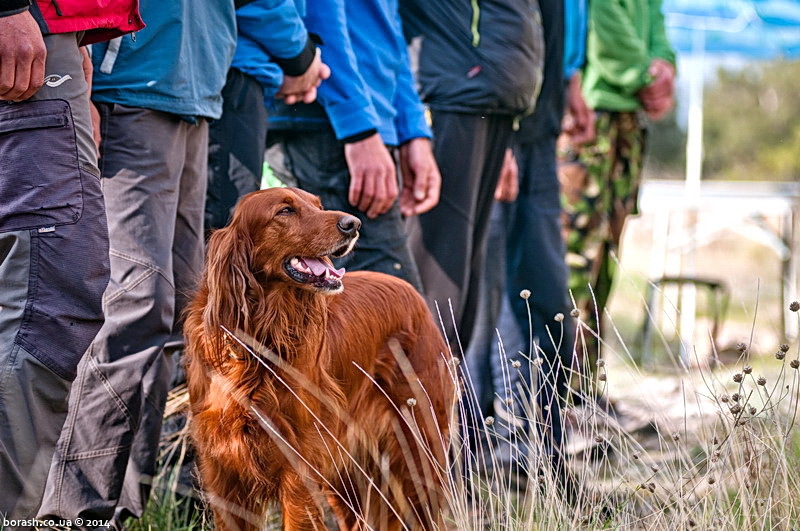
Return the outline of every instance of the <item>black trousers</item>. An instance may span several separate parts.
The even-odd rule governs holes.
[[[505,151],[509,145],[513,119],[509,116],[471,114],[439,111],[433,111],[434,152],[442,177],[441,201],[433,210],[409,220],[409,242],[421,274],[424,292],[433,312],[437,315],[437,303],[442,318],[447,339],[458,351],[466,352],[474,324],[479,299],[478,294],[486,252],[487,233],[494,192],[500,175]]]
[[[250,192],[260,189],[267,132],[267,115],[262,87],[257,80],[231,67],[228,73],[226,83],[222,91],[223,101],[223,111],[221,119],[211,122],[209,132],[208,169],[208,185],[205,210],[205,232],[226,226],[233,210],[240,197]]]

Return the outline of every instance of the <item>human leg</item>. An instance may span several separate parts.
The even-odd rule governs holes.
[[[485,116],[437,111],[433,113],[434,152],[442,177],[441,202],[430,211],[409,220],[409,239],[412,251],[421,271],[425,295],[435,315],[437,305],[443,321],[447,338],[452,345],[467,349],[477,310],[478,290],[485,253],[486,238],[494,191],[499,177],[505,151],[511,132],[511,118],[495,116]],[[455,340],[457,330],[460,341]]]
[[[262,86],[253,78],[232,67],[222,91],[223,103],[222,116],[210,124],[209,133],[208,168],[208,185],[205,212],[205,230],[210,231],[226,225],[239,198],[260,188],[267,129],[267,111],[265,106]]]
[[[83,73],[77,33],[45,36],[47,50],[46,75],[60,75],[64,81],[55,87],[45,85],[30,101],[0,106],[0,129],[4,131],[0,145],[0,243],[0,441],[0,514],[10,518],[33,518],[40,504],[53,451],[66,416],[67,397],[79,360],[103,323],[101,297],[108,281],[108,234],[89,110],[88,90]]]
[[[116,105],[102,105],[101,110],[104,136],[101,161],[111,243],[111,281],[103,299],[106,322],[82,361],[76,383],[70,396],[69,412],[50,471],[45,498],[40,514],[73,519],[77,517],[111,519],[118,502],[135,434],[141,428],[145,376],[157,361],[172,331],[175,303],[175,282],[173,272],[173,247],[180,194],[181,171],[186,161],[187,142],[199,140],[190,133],[205,126],[192,125],[168,114]]]
[[[566,216],[566,229],[567,261],[570,268],[569,284],[583,323],[577,332],[578,339],[576,353],[580,360],[581,370],[589,379],[583,383],[583,389],[589,389],[597,360],[602,356],[600,343],[595,336],[601,333],[604,312],[610,295],[624,220],[630,214],[637,212],[637,199],[641,176],[645,138],[645,129],[636,113],[615,113],[603,112],[598,114],[596,142],[578,151],[578,171],[561,171]]]

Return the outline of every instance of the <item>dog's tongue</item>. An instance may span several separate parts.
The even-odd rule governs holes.
[[[330,275],[339,278],[341,278],[345,272],[345,268],[335,269],[323,261],[317,258],[304,257],[303,260],[308,268],[310,269],[315,276],[325,276],[326,271],[330,271]]]

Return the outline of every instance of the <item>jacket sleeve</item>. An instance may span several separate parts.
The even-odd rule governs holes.
[[[357,64],[349,35],[347,31],[344,0],[308,0],[305,20],[308,30],[319,35],[322,41],[322,59],[331,68],[331,76],[321,84],[318,90],[318,99],[324,107],[338,140],[356,137],[370,130],[377,130],[380,123],[365,83],[357,68]]]
[[[394,104],[397,114],[395,120],[395,125],[398,137],[398,143],[402,144],[412,139],[422,137],[431,138],[432,133],[425,117],[425,109],[416,90],[416,83],[411,71],[409,55],[403,32],[399,13],[394,13],[394,23],[395,41],[398,48],[398,54],[400,62]]]
[[[31,4],[31,0],[0,0],[0,17],[5,17],[17,14],[28,10]]]
[[[601,75],[606,82],[619,87],[621,92],[627,95],[633,95],[653,79],[647,72],[651,62],[648,44],[637,35],[634,21],[618,0],[591,0],[589,4],[589,22],[590,26],[588,50],[596,56],[593,63],[597,65]]]
[[[251,46],[261,47],[287,75],[298,76],[306,71],[314,59],[316,47],[310,38],[293,0],[254,0],[238,8],[236,12],[237,27],[239,34],[239,41]]]
[[[651,41],[649,46],[651,57],[663,59],[675,65],[676,63],[675,53],[668,39],[665,26],[664,16],[662,10],[662,0],[649,0],[650,9]]]

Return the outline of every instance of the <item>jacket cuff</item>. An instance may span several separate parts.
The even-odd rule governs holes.
[[[365,131],[342,138],[341,141],[343,143],[354,143],[363,140],[372,136],[378,132],[376,128],[372,128]]]
[[[273,58],[274,62],[281,68],[286,75],[293,76],[299,76],[305,73],[312,63],[316,55],[316,45],[311,38],[308,38],[304,49],[297,55],[291,58]]]
[[[5,17],[18,14],[28,10],[31,4],[31,0],[0,0],[0,17]]]

